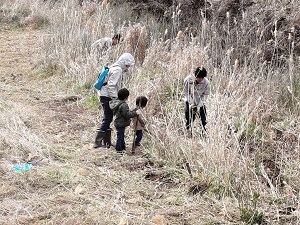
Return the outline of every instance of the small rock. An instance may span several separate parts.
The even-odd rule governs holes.
[[[162,215],[155,215],[151,220],[152,223],[159,225],[167,225],[167,223],[165,217]]]
[[[81,193],[85,192],[86,189],[83,187],[82,186],[80,183],[75,189],[75,191],[74,189],[75,194],[83,194]]]
[[[118,225],[127,225],[127,219],[128,218],[125,217],[121,218],[121,219]]]
[[[125,201],[129,204],[133,204],[135,205],[139,203],[140,203],[140,199],[136,198],[131,198],[133,199],[129,199]]]
[[[79,168],[78,171],[79,175],[86,176],[88,175],[87,169],[86,171],[84,168]]]

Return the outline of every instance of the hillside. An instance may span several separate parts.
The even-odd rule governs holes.
[[[217,1],[207,6],[207,18],[202,18],[198,9],[204,6],[197,2],[188,1],[178,7],[179,1],[127,1],[123,4],[116,0],[109,2],[78,1],[82,4],[65,1],[6,1],[0,2],[0,158],[1,162],[0,169],[0,224],[119,224],[196,225],[215,224],[300,224],[299,192],[300,130],[300,98],[299,47],[297,2],[290,1],[283,10],[288,10],[282,17],[282,26],[278,26],[278,37],[271,25],[276,20],[279,10],[268,17],[261,5],[243,2],[248,11],[238,23],[234,18],[242,17],[240,1],[224,2],[216,9]],[[142,145],[133,155],[130,151],[133,134],[129,127],[126,132],[127,152],[119,155],[113,147],[92,149],[96,128],[101,120],[102,112],[92,85],[99,69],[105,63],[112,63],[125,51],[131,52],[136,58],[136,66],[129,71],[123,84],[130,90],[129,106],[133,107],[135,96],[143,94],[149,96],[149,103],[145,111],[149,133],[145,134]],[[190,139],[184,129],[184,116],[182,96],[182,80],[198,65],[203,65],[207,68],[212,86],[211,94],[207,103],[208,113],[208,135],[204,138],[196,120],[194,125],[195,135]],[[102,36],[110,36],[118,31],[122,33],[124,40],[108,54],[102,56],[90,46],[93,41]],[[256,37],[252,28],[250,17],[257,19],[257,29],[264,32]],[[26,163],[33,165],[28,170],[16,171],[12,167]],[[201,26],[193,26],[192,21],[198,21]],[[269,13],[275,1],[266,8]],[[173,10],[178,17],[169,17]],[[113,129],[113,144],[117,134]],[[269,59],[266,52],[271,45]],[[228,18],[225,9],[231,9]],[[268,18],[268,22],[264,23],[259,21]],[[293,31],[288,30],[291,25],[295,27]]]

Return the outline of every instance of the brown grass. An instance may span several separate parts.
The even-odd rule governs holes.
[[[40,2],[30,5],[30,1],[12,2],[6,1],[0,7],[11,13],[17,8],[34,9],[34,15],[41,15],[49,21],[48,29],[34,30],[30,26],[19,28],[7,26],[11,21],[0,22],[0,57],[1,61],[0,74],[1,97],[0,102],[0,172],[1,176],[0,189],[0,224],[7,224],[177,224],[264,224],[299,224],[299,122],[299,94],[297,90],[299,78],[299,59],[291,57],[289,63],[281,66],[275,62],[264,62],[258,53],[263,45],[257,36],[257,47],[246,54],[249,48],[239,32],[250,31],[251,23],[246,23],[246,19],[235,25],[237,29],[222,33],[214,21],[203,20],[194,41],[190,43],[190,31],[182,32],[183,41],[155,39],[150,35],[158,32],[141,23],[128,25],[114,21],[113,9],[85,3],[82,7],[67,2],[57,3],[56,8]],[[97,109],[95,93],[90,87],[95,78],[97,68],[108,62],[114,62],[125,49],[132,52],[142,64],[137,64],[124,80],[130,91],[129,106],[134,107],[135,96],[144,95],[149,96],[149,105],[144,109],[149,133],[145,134],[142,145],[134,154],[117,155],[113,148],[96,150],[91,147],[94,137],[95,129],[100,121],[102,111]],[[197,120],[194,125],[195,137],[187,138],[184,129],[182,90],[182,80],[198,65],[203,65],[209,72],[212,88],[212,93],[207,103],[208,115],[208,136],[203,138]],[[94,40],[103,36],[112,36],[116,28],[127,38],[102,59],[89,46]],[[17,172],[11,170],[11,166],[27,162],[34,164],[29,171]],[[126,141],[128,150],[131,146],[133,131],[127,128]],[[113,130],[113,139],[117,136]]]

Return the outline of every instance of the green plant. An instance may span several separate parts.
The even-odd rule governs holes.
[[[258,126],[255,122],[250,120],[251,121],[244,122],[243,119],[238,118],[234,123],[233,128],[234,126],[234,132],[242,131],[241,132],[241,139],[245,139],[253,137],[259,133],[257,132],[259,127]]]
[[[40,15],[36,15],[31,18],[31,23],[34,25],[32,25],[34,29],[38,29],[42,28],[47,25],[49,24],[49,20],[45,17]]]
[[[68,161],[71,157],[70,154],[69,154],[62,149],[54,149],[52,150],[51,151],[51,156],[55,159],[59,161],[64,162]]]
[[[257,209],[257,204],[259,200],[260,196],[261,195],[257,192],[254,192],[251,200],[251,204],[250,206],[242,207],[241,210],[241,220],[247,224],[253,225],[256,224],[263,224],[264,222],[264,216],[263,212],[259,212]]]
[[[16,10],[16,15],[19,15],[21,17],[27,17],[33,12],[28,8],[20,8]]]
[[[57,63],[50,61],[52,62],[50,62],[46,64],[41,64],[34,68],[34,74],[42,78],[47,78],[52,76],[57,73],[62,73],[63,71],[63,70]]]
[[[87,81],[85,82],[84,82],[77,87],[81,90],[90,90],[91,89],[93,84],[91,82]]]
[[[54,170],[47,171],[46,178],[47,176],[50,180],[55,181],[66,184],[76,183],[76,173],[74,171],[65,169],[52,169]]]
[[[248,208],[242,208],[241,211],[241,220],[247,224],[255,225],[256,224],[263,224],[264,220],[264,216],[262,212],[255,211]]]
[[[26,18],[27,17],[32,13],[30,9],[26,8],[18,8],[17,10],[13,11],[12,12],[11,18],[10,18],[12,22],[17,22],[19,25],[19,21],[20,22],[22,18]]]
[[[93,108],[97,107],[99,103],[98,99],[96,95],[93,95],[89,97],[89,99],[88,97],[84,103],[84,105],[88,108]]]
[[[300,94],[300,73],[296,73],[291,76],[290,83],[290,84],[286,86],[282,86],[280,93],[279,100],[279,104],[283,106],[285,108],[293,110],[297,112],[298,110],[299,112],[300,104],[299,106]]]

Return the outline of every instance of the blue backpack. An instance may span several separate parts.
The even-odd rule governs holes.
[[[98,90],[99,90],[103,87],[101,86],[105,86],[107,83],[108,82],[103,83],[106,76],[109,71],[109,70],[108,66],[103,66],[102,71],[100,72],[98,77],[96,81],[93,86]]]

